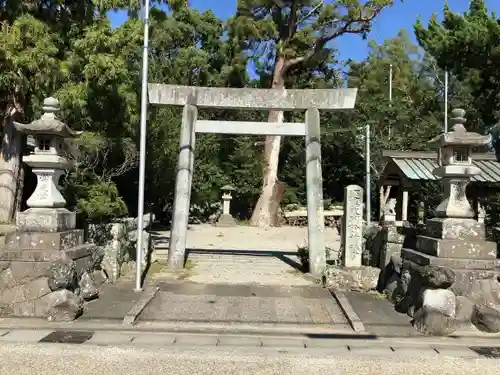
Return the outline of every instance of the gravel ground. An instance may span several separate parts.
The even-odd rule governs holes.
[[[188,258],[190,269],[185,279],[195,282],[206,283],[254,284],[269,285],[311,285],[311,281],[304,278],[299,269],[300,263],[296,255],[297,247],[307,245],[307,227],[279,227],[266,229],[244,226],[221,228],[209,225],[191,225],[188,231],[187,248],[196,250],[190,252]],[[340,245],[340,238],[336,229],[326,227],[326,245],[334,249],[338,249]],[[165,247],[168,242],[169,232],[158,232],[156,236],[156,244]],[[160,273],[155,278],[169,277]]]
[[[290,352],[276,349],[267,351],[237,348],[233,350],[220,350],[216,348],[202,349],[189,348],[179,349],[170,348],[166,351],[164,347],[147,349],[107,346],[99,346],[44,344],[1,344],[0,349],[0,373],[12,375],[103,375],[120,375],[124,374],[157,375],[227,374],[236,375],[299,375],[310,374],[351,375],[378,375],[403,373],[417,375],[424,375],[436,373],[443,375],[473,375],[494,374],[499,372],[500,365],[498,360],[444,358],[440,356],[430,356],[414,350],[406,355],[389,355],[381,356],[376,349],[369,349],[357,355],[331,350],[305,354],[304,349]]]

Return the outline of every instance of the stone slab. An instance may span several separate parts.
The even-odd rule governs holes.
[[[361,344],[358,345],[354,344],[349,346],[349,350],[352,354],[357,355],[383,356],[391,355],[392,357],[394,354],[394,350],[389,346],[375,347],[371,345]]]
[[[42,277],[27,282],[22,284],[17,285],[11,288],[7,289],[0,290],[0,301],[7,304],[16,304],[22,302],[28,301],[32,301],[45,295],[50,293],[51,291],[48,284],[48,277]]]
[[[464,240],[468,239],[485,240],[485,233],[484,224],[479,223],[473,219],[440,218],[434,218],[426,221],[426,235],[430,237],[445,239],[449,239]]]
[[[497,255],[497,244],[494,242],[474,239],[442,239],[425,236],[417,236],[416,249],[426,254],[438,257],[447,258],[485,259],[496,259]]]
[[[411,324],[411,318],[404,314],[399,313],[394,309],[394,305],[384,298],[381,298],[372,293],[352,292],[346,294],[353,308],[363,322],[366,330],[371,334],[383,336],[421,336],[421,334],[415,330]]]
[[[412,249],[403,248],[402,251],[402,255],[403,259],[408,260],[422,266],[430,265],[447,267],[454,269],[460,269],[483,270],[493,269],[496,267],[496,263],[494,259],[486,260],[481,259],[451,258],[445,258],[432,256]]]
[[[22,281],[36,278],[41,277],[46,275],[51,263],[49,262],[41,262],[19,261],[11,261],[10,264],[10,273],[15,283],[23,282]]]
[[[328,291],[321,288],[304,287],[302,291],[299,287],[290,288],[267,286],[255,286],[215,285],[188,283],[160,284],[160,290],[149,304],[139,316],[138,321],[158,321],[212,323],[282,324],[306,324],[331,327],[346,326],[347,321],[341,309]],[[323,290],[319,298],[313,294],[308,298],[301,295],[308,290]],[[278,293],[282,290],[290,289],[288,293]],[[325,298],[324,292],[330,297]]]
[[[175,294],[194,295],[205,295],[210,294],[222,297],[261,297],[274,298],[297,297],[316,299],[325,299],[330,300],[332,297],[328,290],[319,286],[285,286],[275,285],[271,286],[261,285],[237,284],[206,284],[190,282],[182,282],[178,283],[172,282],[163,282],[158,284],[160,292],[167,292]]]
[[[151,301],[159,290],[159,288],[155,286],[156,287],[148,288],[142,292],[141,296],[134,306],[133,306],[125,316],[121,324],[128,325],[132,325],[136,320],[140,314]]]
[[[281,338],[267,337],[263,337],[262,340],[262,346],[265,347],[279,347],[284,348],[293,347],[304,348],[306,347],[305,342],[303,339],[290,338]]]
[[[441,345],[433,345],[432,348],[436,351],[442,356],[448,357],[452,357],[457,358],[455,357],[468,358],[478,358],[479,356],[477,353],[473,352],[470,348],[457,346],[453,347]]]
[[[11,331],[7,334],[0,337],[0,341],[15,342],[37,342],[39,341],[53,332],[53,330],[31,330],[17,329]]]
[[[30,249],[24,250],[8,250],[0,251],[0,261],[36,262],[51,262],[67,257],[74,260],[86,257],[92,254],[96,250],[96,246],[92,244],[85,244],[64,251],[48,250],[36,250]]]
[[[90,339],[85,342],[86,344],[101,345],[119,345],[130,344],[135,337],[135,333],[117,332],[104,332],[96,331]]]
[[[316,339],[305,339],[304,342],[306,348],[315,349],[328,349],[329,352],[333,351],[336,354],[343,354],[345,355],[349,353],[349,349],[343,340],[340,343],[338,340],[326,338]]]
[[[146,333],[142,333],[140,334],[136,334],[131,343],[134,345],[171,345],[175,343],[176,337],[170,334]]]
[[[177,336],[174,343],[176,345],[197,347],[198,346],[217,346],[219,341],[217,336],[213,336],[184,335],[180,336]]]
[[[219,336],[219,342],[218,346],[243,347],[259,347],[263,346],[262,340],[260,338],[251,336]]]
[[[104,284],[99,294],[99,298],[86,303],[83,314],[78,320],[98,320],[102,319],[111,320],[115,320],[122,322],[125,316],[140,298],[141,294],[135,292],[133,283],[113,284]]]
[[[342,310],[344,314],[352,328],[355,332],[362,333],[366,331],[363,323],[356,312],[353,308],[348,299],[342,292],[335,290],[331,289],[331,291]]]
[[[76,213],[63,208],[58,208],[54,209],[50,208],[31,208],[17,214],[16,222],[17,226],[21,232],[60,232],[74,229],[76,226]]]
[[[67,250],[83,244],[84,236],[84,230],[68,230],[70,231],[56,232],[17,232],[6,234],[6,243],[5,248],[9,250],[16,250],[20,249],[27,250],[29,249],[34,250]]]

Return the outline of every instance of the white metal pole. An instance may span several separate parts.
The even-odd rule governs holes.
[[[148,80],[148,58],[149,28],[148,22],[149,14],[149,0],[144,0],[144,16],[143,14],[144,30],[143,59],[142,74],[141,108],[140,121],[140,139],[139,174],[138,212],[138,229],[136,248],[136,276],[135,291],[142,291],[141,275],[143,236],[144,225],[143,221],[144,215],[144,200],[145,178],[146,144],[147,118],[148,96],[147,98]]]
[[[366,171],[365,175],[366,181],[365,180],[366,198],[366,202],[365,206],[366,210],[366,221],[369,225],[371,221],[371,173],[370,166],[371,162],[370,157],[370,124],[368,123],[366,124],[365,145],[365,159]]]
[[[393,66],[391,63],[389,66],[389,104],[392,108],[392,90],[393,72]],[[389,138],[390,138],[392,134],[391,124],[389,121],[389,127],[388,132]]]
[[[389,77],[389,100],[392,105],[392,89],[393,71],[393,66],[394,65],[390,64]]]
[[[444,132],[446,133],[448,130],[448,71],[445,71],[445,82],[444,105]]]

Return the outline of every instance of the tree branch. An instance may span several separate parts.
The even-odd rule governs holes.
[[[369,16],[363,16],[365,8],[361,11],[361,17],[346,21],[342,27],[337,27],[330,35],[326,36],[318,37],[312,49],[305,55],[294,58],[287,61],[284,68],[286,70],[298,64],[305,63],[314,58],[325,46],[329,42],[334,39],[346,34],[358,34],[366,32],[369,30],[370,23],[378,16],[384,7],[380,6],[372,10]],[[342,22],[342,20],[340,19],[333,22],[333,24]]]
[[[323,0],[315,6],[309,13],[304,16],[298,21],[297,22],[297,26],[304,22],[310,17],[324,5],[324,0]]]
[[[287,41],[291,40],[291,39],[295,32],[297,27],[297,14],[298,0],[293,0],[291,6],[289,19],[288,28],[288,34],[286,39]]]

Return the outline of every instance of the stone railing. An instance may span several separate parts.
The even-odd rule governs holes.
[[[116,282],[123,273],[122,270],[132,262],[135,263],[136,247],[138,233],[137,229],[138,225],[138,218],[124,218],[108,224],[88,224],[86,232],[88,241],[96,244],[104,249],[104,255],[101,266],[108,276],[109,281]],[[153,263],[154,259],[148,259],[153,255],[150,253],[151,247],[151,239],[150,234],[147,230],[155,219],[151,213],[144,215],[144,228],[142,250],[142,264],[144,265],[149,260]]]

